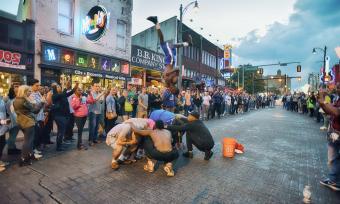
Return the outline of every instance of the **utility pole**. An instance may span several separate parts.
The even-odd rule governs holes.
[[[252,73],[252,90],[253,96],[255,92],[254,88],[255,90],[254,84],[255,86],[254,81],[255,77],[255,73]]]
[[[237,72],[238,76],[238,90],[239,88],[239,68]]]

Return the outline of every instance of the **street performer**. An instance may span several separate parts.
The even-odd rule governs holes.
[[[154,168],[155,164],[152,160],[161,161],[165,162],[164,171],[168,174],[166,175],[170,177],[174,176],[173,166],[171,162],[178,158],[178,151],[172,148],[171,140],[172,140],[171,134],[169,130],[164,129],[164,122],[158,119],[155,123],[155,130],[143,130],[137,129],[133,123],[131,123],[132,131],[140,136],[146,137],[144,144],[144,149],[146,153],[147,157],[147,163],[144,167],[144,170],[151,173],[154,172]]]
[[[170,46],[169,43],[164,41],[164,39],[157,16],[151,16],[146,19],[148,20],[155,24],[159,39],[160,39],[160,44],[163,51],[165,55],[165,72],[164,70],[163,78],[165,82],[165,87],[170,88],[170,89],[173,93],[177,92],[177,89],[175,89],[178,79],[179,73],[179,68],[173,69],[176,64],[176,49],[182,47],[192,46],[192,38],[189,34],[188,36],[188,40],[186,42],[174,44]]]
[[[208,160],[212,157],[213,153],[211,150],[214,146],[214,141],[210,132],[203,122],[199,119],[200,117],[199,113],[195,111],[193,111],[189,113],[188,119],[188,123],[186,123],[182,125],[171,125],[166,128],[170,130],[171,131],[185,131],[186,133],[186,142],[188,151],[184,153],[183,154],[184,157],[193,158],[193,145],[194,145],[201,151],[205,152],[204,160]]]
[[[327,93],[323,91],[320,91],[318,101],[321,107],[325,113],[331,115],[330,126],[327,133],[328,147],[328,159],[329,173],[328,178],[324,179],[325,180],[320,181],[321,184],[330,188],[335,191],[340,191],[340,152],[339,154],[340,148],[340,97],[335,101],[333,105],[325,102],[325,97]],[[340,82],[337,82],[336,87],[336,91],[339,97],[340,93]]]

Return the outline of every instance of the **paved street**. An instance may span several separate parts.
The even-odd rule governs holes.
[[[213,159],[209,162],[203,161],[203,154],[196,152],[192,161],[181,157],[175,165],[176,176],[172,178],[167,178],[162,168],[157,169],[153,174],[145,173],[142,167],[144,162],[138,162],[129,166],[122,166],[117,172],[110,169],[111,149],[104,144],[100,144],[86,151],[71,150],[63,153],[57,154],[52,151],[42,161],[36,162],[31,166],[20,168],[16,165],[12,165],[9,169],[0,174],[0,193],[1,203],[144,203],[289,203],[302,203],[303,196],[302,191],[306,185],[311,185],[312,203],[339,203],[340,195],[324,187],[319,186],[318,180],[327,173],[326,162],[326,142],[315,121],[306,116],[289,112],[277,108],[256,111],[219,120],[210,121],[206,123],[212,132],[216,142]],[[222,137],[235,137],[245,146],[246,152],[242,155],[238,155],[233,159],[225,159],[221,157],[221,148],[220,141]]]

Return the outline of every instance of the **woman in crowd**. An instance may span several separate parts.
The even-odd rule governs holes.
[[[6,109],[6,104],[3,98],[3,96],[0,96],[0,172],[4,171],[6,166],[8,163],[1,161],[2,155],[3,150],[6,144],[5,134],[8,130],[9,128],[9,124],[10,120],[7,120]]]
[[[74,120],[76,124],[78,131],[78,137],[77,146],[78,150],[87,150],[87,147],[84,146],[82,142],[82,134],[85,123],[87,119],[88,113],[88,104],[93,104],[94,102],[93,96],[90,94],[86,97],[83,93],[82,88],[78,87],[75,92],[73,98],[72,96],[71,105],[72,109],[73,107],[74,113]]]
[[[11,121],[10,126],[9,133],[9,137],[7,141],[8,149],[8,155],[20,154],[21,152],[21,150],[17,149],[15,142],[19,131],[19,129],[18,125],[16,121],[17,116],[14,109],[13,104],[13,102],[16,96],[18,89],[19,85],[15,84],[9,89],[8,98],[8,100],[6,104],[7,114],[8,114]]]
[[[198,112],[200,115],[201,113],[201,108],[203,100],[199,90],[197,90],[195,96],[193,98],[194,110]]]
[[[208,117],[208,113],[211,99],[211,97],[207,91],[205,92],[204,93],[203,100],[202,105],[203,103],[202,108],[202,112],[203,112],[202,116],[203,120],[206,119],[207,121]]]
[[[129,100],[128,95],[128,94],[127,90],[123,90],[123,94],[122,95],[119,99],[119,103],[121,108],[121,114],[123,117],[123,121],[124,121],[128,120],[131,116],[133,109],[132,105],[133,101],[133,99]]]
[[[20,128],[24,134],[24,142],[21,154],[20,166],[28,165],[32,164],[32,159],[38,159],[33,153],[33,144],[35,133],[35,127],[36,121],[35,116],[40,110],[43,107],[44,103],[42,102],[38,104],[32,104],[28,98],[31,93],[30,87],[26,85],[23,85],[19,87],[17,96],[13,103],[14,108],[17,115],[17,122]]]
[[[105,106],[105,132],[108,133],[115,125],[115,123],[117,119],[116,101],[115,96],[117,91],[116,88],[111,88],[109,94],[106,96],[105,101],[106,105]]]
[[[62,89],[60,85],[56,84],[52,84],[53,95],[52,96],[52,107],[51,111],[54,117],[54,121],[56,122],[58,131],[57,134],[57,143],[56,147],[57,151],[63,151],[62,144],[62,143],[66,129],[66,126],[68,122],[68,116],[70,112],[68,100],[67,98],[72,95],[73,95],[79,84],[77,82],[75,86],[72,90],[73,91],[66,92],[66,90],[62,91]]]

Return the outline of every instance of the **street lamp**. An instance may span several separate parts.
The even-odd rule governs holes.
[[[197,0],[191,2],[183,8],[183,6],[181,3],[180,8],[180,20],[179,27],[178,42],[181,43],[182,43],[183,39],[182,40],[183,28],[183,16],[187,10],[188,10],[190,6],[194,6],[195,13],[199,8],[198,6],[198,2]],[[178,88],[179,89],[183,88],[182,87],[182,62],[183,48],[179,48],[178,59],[179,71]]]
[[[317,53],[317,50],[319,50],[323,51],[323,76],[322,81],[325,82],[326,72],[326,60],[327,48],[326,46],[323,48],[318,48],[320,47],[313,48],[312,53],[315,54]]]

